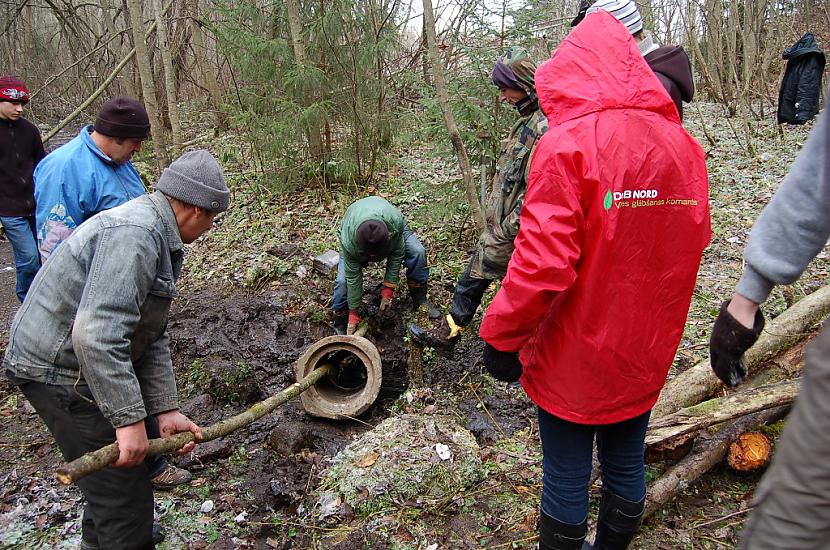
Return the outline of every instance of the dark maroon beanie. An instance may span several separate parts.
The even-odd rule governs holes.
[[[374,220],[368,220],[360,224],[357,231],[357,241],[358,245],[363,252],[371,256],[381,254],[386,252],[389,239],[389,232],[387,226],[382,221]]]
[[[10,75],[0,76],[0,101],[13,102],[28,103],[30,96],[29,91],[25,84],[22,81],[15,77]]]
[[[149,118],[145,109],[138,101],[129,97],[120,96],[108,100],[103,106],[94,125],[94,130],[99,133],[110,137],[127,138],[136,138],[145,139],[149,137],[150,127]]]

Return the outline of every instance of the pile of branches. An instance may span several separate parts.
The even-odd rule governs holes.
[[[666,384],[653,411],[646,438],[646,463],[668,460],[677,461],[649,486],[645,515],[650,515],[705,473],[723,460],[731,445],[744,434],[780,420],[787,414],[798,394],[804,362],[804,348],[818,333],[816,326],[825,318],[830,307],[830,287],[825,287],[801,300],[769,323],[757,342],[743,357],[750,376],[733,390],[723,385],[712,372],[708,360],[701,362],[673,378]]]

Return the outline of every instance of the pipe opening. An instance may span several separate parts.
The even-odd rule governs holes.
[[[345,395],[357,394],[365,387],[368,377],[367,367],[357,355],[347,350],[337,350],[323,356],[317,365],[330,364],[332,368],[331,373],[319,381],[316,385],[317,391],[324,397],[331,394]]]

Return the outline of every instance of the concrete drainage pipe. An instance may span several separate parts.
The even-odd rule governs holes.
[[[342,419],[359,415],[369,408],[377,397],[382,381],[382,368],[380,356],[374,344],[365,338],[354,335],[334,335],[322,339],[314,344],[297,360],[295,368],[298,382],[320,366],[330,365],[332,372],[300,395],[304,409],[313,416],[334,419]]]

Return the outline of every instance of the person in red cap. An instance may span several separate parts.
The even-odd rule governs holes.
[[[40,262],[35,235],[35,207],[33,174],[35,167],[45,155],[44,149],[38,128],[23,117],[24,107],[30,99],[29,90],[23,82],[12,76],[0,76],[0,221],[12,246],[16,270],[16,293],[19,300],[23,301],[40,266]]]

